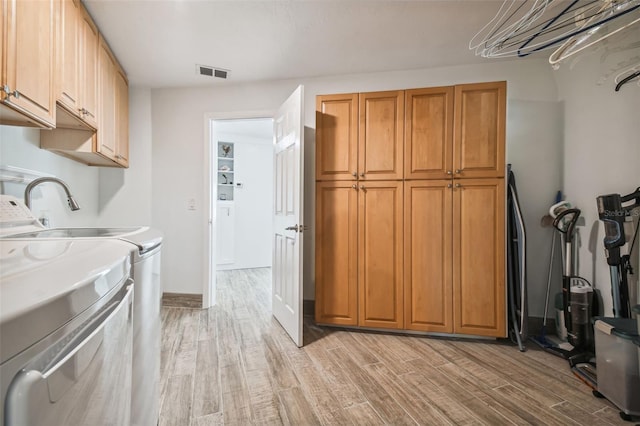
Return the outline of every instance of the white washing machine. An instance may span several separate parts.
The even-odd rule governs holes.
[[[49,241],[0,239],[0,423],[5,426],[28,425],[126,425],[130,422],[133,315],[133,284],[131,278],[130,246],[120,241],[81,241],[67,240]]]
[[[104,240],[112,239],[127,243],[131,249],[132,274],[135,290],[133,321],[133,389],[131,407],[131,424],[137,426],[151,426],[157,424],[159,411],[160,349],[160,315],[162,291],[160,275],[162,232],[148,227],[130,228],[61,228],[47,229],[41,225],[22,202],[14,197],[0,194],[0,206],[7,220],[0,220],[0,239],[7,241],[18,241],[26,239],[44,241],[63,241]]]

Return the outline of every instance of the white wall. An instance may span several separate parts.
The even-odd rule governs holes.
[[[564,103],[565,124],[564,129],[564,181],[567,198],[580,209],[585,220],[585,226],[579,228],[580,245],[579,252],[579,274],[590,280],[601,293],[604,300],[604,314],[611,315],[610,279],[602,241],[604,234],[596,209],[596,196],[611,193],[628,194],[640,185],[640,87],[635,83],[626,84],[619,92],[615,92],[614,74],[599,85],[599,81],[617,64],[640,53],[640,49],[611,54],[604,63],[600,54],[583,57],[577,64],[564,66],[554,74],[558,85],[560,98]],[[636,287],[640,274],[636,273],[632,278]],[[632,258],[637,262],[637,255]]]
[[[233,263],[218,266],[217,270],[240,269],[272,266],[272,240],[273,172],[273,139],[272,120],[268,118],[266,130],[263,134],[248,134],[243,131],[243,125],[247,120],[233,120],[233,125],[226,124],[224,132],[216,131],[217,140],[230,142],[234,142],[234,168],[233,183],[242,183],[242,187],[234,187],[234,250]],[[217,253],[224,249],[218,244]]]
[[[539,222],[538,215],[548,207],[559,183],[559,164],[553,161],[539,164],[528,161],[531,154],[557,160],[557,144],[561,139],[556,116],[551,113],[556,107],[557,92],[550,68],[544,60],[522,60],[503,62],[490,62],[484,65],[462,66],[435,69],[377,73],[261,83],[210,88],[152,90],[153,152],[153,224],[165,230],[167,238],[163,260],[163,270],[167,291],[185,293],[201,293],[204,280],[202,259],[203,245],[201,236],[206,230],[206,216],[202,210],[204,175],[204,117],[206,113],[224,113],[276,109],[300,83],[305,85],[305,223],[314,223],[314,205],[315,97],[319,94],[374,91],[445,85],[473,82],[507,80],[510,109],[507,124],[509,161],[513,158],[518,175],[522,174],[520,196],[524,203],[537,204],[535,200],[544,199],[544,207],[531,214]],[[304,299],[314,299],[313,230],[305,235]],[[534,256],[529,266],[534,272],[546,268],[546,256]],[[192,197],[196,198],[197,212],[187,210],[187,200]],[[547,233],[541,232],[539,236],[530,236],[532,240],[546,241]],[[531,114],[537,118],[537,122],[523,121],[522,116]],[[537,296],[531,311],[541,313]],[[540,276],[530,285],[539,286]],[[535,176],[536,183],[524,183]],[[529,226],[530,233],[536,234],[535,227]],[[538,129],[549,128],[541,135]],[[535,296],[541,292],[532,290]]]
[[[79,205],[82,209],[73,212],[68,209],[66,195],[60,186],[54,183],[44,183],[35,188],[32,193],[32,210],[38,218],[45,214],[49,217],[51,226],[95,226],[97,222],[98,210],[98,168],[93,168],[39,148],[40,144],[40,130],[11,126],[0,126],[0,164],[23,168],[55,176],[66,182]],[[1,192],[22,198],[26,184],[6,183],[0,187]]]

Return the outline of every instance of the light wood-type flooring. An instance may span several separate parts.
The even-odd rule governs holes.
[[[515,346],[498,343],[358,332],[315,326],[311,317],[306,320],[304,348],[298,350],[271,315],[270,272],[269,268],[218,272],[218,305],[210,309],[162,308],[163,327],[160,425],[194,426],[217,425],[281,424],[300,425],[410,425],[526,424],[549,425],[634,425],[620,420],[617,408],[606,401],[593,397],[589,388],[572,375],[565,361],[539,350],[530,342],[526,353],[520,353]]]

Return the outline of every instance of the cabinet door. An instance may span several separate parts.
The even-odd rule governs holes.
[[[506,82],[470,84],[455,86],[454,143],[454,177],[470,178],[501,177],[505,176],[505,131],[506,109]]]
[[[317,96],[316,101],[316,180],[349,180],[356,179],[358,147],[357,137],[358,133],[358,94],[341,94],[339,95],[329,95]]]
[[[357,271],[358,265],[357,224],[358,192],[353,182],[342,182],[318,182],[316,186],[316,197],[315,284],[316,295],[315,314],[317,323],[348,325],[358,325],[358,312]]]
[[[99,65],[98,82],[100,105],[99,118],[99,129],[97,133],[97,147],[96,151],[115,161],[116,157],[115,108],[115,63],[106,43],[101,37],[99,47]]]
[[[445,179],[451,177],[453,168],[453,120],[454,90],[451,86],[434,88],[407,90],[405,94],[406,98],[405,109],[405,156],[404,175],[406,179]]]
[[[0,91],[0,101],[10,108],[2,111],[0,122],[8,124],[21,122],[48,127],[55,127],[55,94],[54,71],[55,64],[54,49],[55,36],[54,31],[55,17],[53,0],[31,1],[3,0],[2,5],[4,25],[3,42],[4,67],[2,71],[1,87],[7,87],[12,96],[8,96],[5,91]]]
[[[80,103],[79,88],[80,70],[79,57],[80,47],[79,43],[80,37],[80,9],[79,2],[75,0],[59,0],[58,17],[57,64],[57,78],[58,86],[57,101],[62,104],[75,115],[80,116]]]
[[[367,327],[402,329],[404,323],[403,308],[403,182],[395,181],[373,181],[359,183],[358,227],[358,243],[359,272],[358,276],[359,296],[359,325]]]
[[[99,55],[99,50],[101,50],[98,30],[88,13],[83,7],[80,19],[80,42],[81,46],[80,55],[81,59],[80,68],[80,84],[82,116],[83,120],[91,126],[98,129],[99,97],[98,93],[100,86],[98,79]]]
[[[449,333],[453,333],[452,276],[452,196],[451,181],[437,180],[405,182],[404,225],[404,260],[405,328],[414,330]]]
[[[122,70],[118,68],[115,73],[115,89],[116,101],[115,120],[116,126],[115,130],[116,136],[116,158],[119,164],[125,167],[129,166],[129,127],[128,88],[128,82]]]
[[[454,333],[498,337],[506,337],[505,274],[505,194],[504,179],[470,179],[457,181],[454,185],[453,195],[454,227],[454,265],[453,269],[454,285]]]
[[[360,93],[359,98],[359,122],[358,167],[359,179],[370,180],[398,180],[403,178],[404,114],[404,91],[388,91],[384,92]]]

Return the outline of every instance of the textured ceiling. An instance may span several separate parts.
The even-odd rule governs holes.
[[[467,48],[470,38],[495,15],[502,1],[403,1],[351,0],[228,1],[154,0],[150,1],[114,0],[85,0],[85,4],[128,74],[132,85],[154,87],[172,87],[283,79],[436,67],[485,62],[490,60],[477,57]],[[231,70],[228,81],[196,75],[196,64],[202,64]]]

